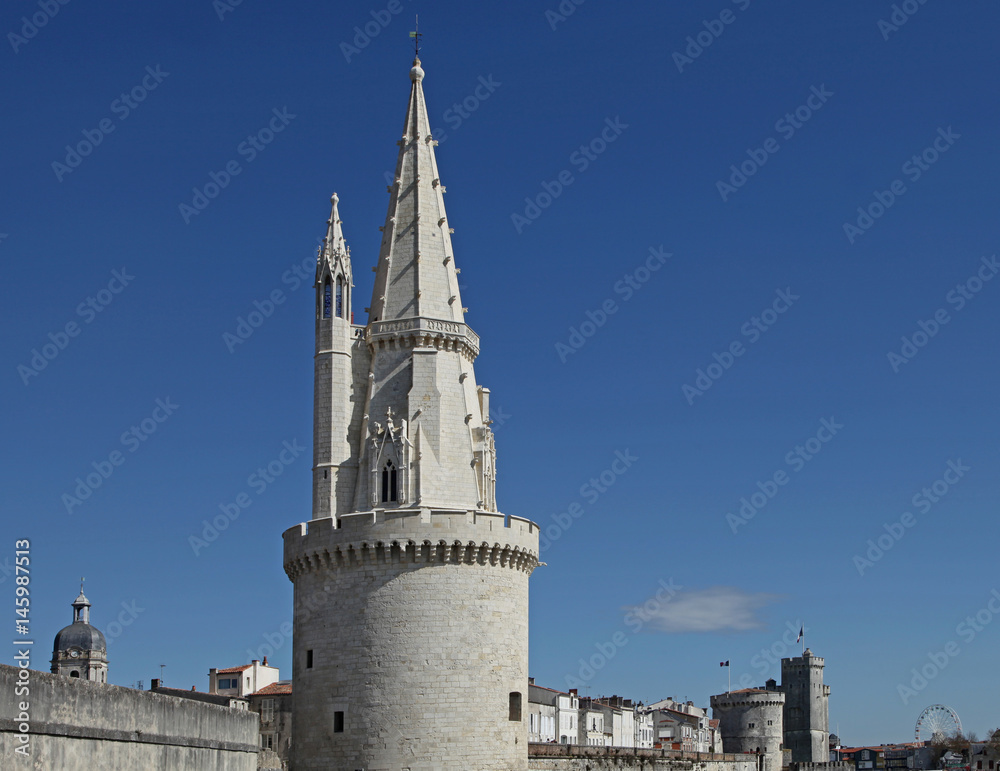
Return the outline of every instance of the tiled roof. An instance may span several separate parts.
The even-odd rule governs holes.
[[[219,674],[227,674],[240,673],[252,667],[252,663],[247,665],[245,665],[224,669],[220,669],[216,672]]]
[[[292,694],[292,682],[279,682],[268,685],[252,694],[255,695],[271,695]]]

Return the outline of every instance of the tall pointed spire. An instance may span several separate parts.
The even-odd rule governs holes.
[[[464,318],[454,261],[449,225],[434,150],[437,143],[432,136],[422,85],[424,74],[419,57],[415,58],[410,73],[412,83],[388,209],[385,221],[371,309],[371,321],[386,321],[420,316],[461,323]]]
[[[476,385],[473,363],[479,352],[479,338],[465,323],[449,225],[443,195],[422,83],[425,74],[418,56],[410,70],[411,87],[382,239],[366,336],[372,354],[364,416],[364,436],[354,502],[355,512],[378,507],[414,507],[472,511],[495,511],[495,458],[489,415],[489,391]]]

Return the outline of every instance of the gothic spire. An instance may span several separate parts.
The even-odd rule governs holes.
[[[326,238],[324,240],[325,252],[332,257],[338,253],[346,253],[347,249],[342,230],[342,222],[339,217],[338,206],[339,198],[335,191],[331,197],[331,201],[332,209],[330,218],[327,223],[328,227]]]
[[[419,317],[462,323],[464,319],[447,216],[443,198],[444,188],[439,177],[434,149],[437,143],[432,137],[422,85],[424,74],[419,58],[415,58],[410,74],[412,84],[395,173],[383,234],[371,306],[371,321],[382,321]]]

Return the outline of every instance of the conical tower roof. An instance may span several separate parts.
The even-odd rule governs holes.
[[[383,234],[371,306],[371,321],[385,321],[421,317],[460,323],[464,320],[443,193],[445,189],[439,177],[434,149],[437,143],[432,137],[422,85],[424,73],[416,57],[410,73],[412,84],[391,193]]]

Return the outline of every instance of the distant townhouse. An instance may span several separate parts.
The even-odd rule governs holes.
[[[553,741],[563,744],[579,744],[579,698],[576,690],[572,689],[567,693],[534,684],[534,678],[529,678],[528,696],[529,704],[529,741],[548,742]],[[537,715],[538,722],[536,731],[531,730],[530,716],[533,712]],[[546,718],[550,718],[554,721],[550,732]]]
[[[279,669],[268,665],[266,656],[262,662],[255,659],[250,664],[223,669],[213,668],[209,670],[209,692],[214,693],[244,697],[279,681]]]
[[[267,685],[248,697],[249,708],[260,715],[260,746],[262,751],[270,750],[276,754],[282,763],[282,768],[288,768],[291,750],[292,712],[292,683],[289,679]]]

